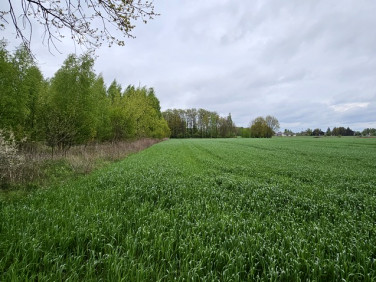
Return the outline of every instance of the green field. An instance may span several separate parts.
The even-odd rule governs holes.
[[[273,280],[366,281],[376,281],[376,139],[346,138],[274,138],[262,139],[168,140],[92,174],[61,186],[38,190],[21,197],[3,197],[0,201],[0,281],[21,280],[85,280],[125,281],[214,280],[233,281],[256,280]]]

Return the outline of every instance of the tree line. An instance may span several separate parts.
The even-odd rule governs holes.
[[[329,126],[325,132],[323,131],[319,128],[317,128],[313,130],[309,128],[296,134],[298,136],[376,136],[376,129],[374,128],[367,128],[362,131],[355,131],[350,128],[351,127],[344,128],[346,127],[335,127],[331,130]],[[284,134],[287,135],[291,135],[294,133],[286,129],[285,130]]]
[[[191,108],[193,109],[169,109],[163,112],[162,114],[167,122],[170,129],[172,138],[230,138],[238,136],[245,138],[271,138],[279,128],[279,123],[277,118],[269,115],[265,117],[258,117],[251,122],[250,126],[246,128],[242,127],[236,127],[235,123],[232,120],[231,113],[224,117],[220,116],[216,111],[209,111],[201,108],[199,109]]]
[[[0,129],[13,133],[18,141],[39,142],[44,142],[53,149],[58,148],[66,151],[70,146],[91,142],[118,141],[130,138],[140,138],[144,137],[163,138],[171,135],[168,126],[161,113],[160,104],[153,88],[128,86],[124,89],[114,80],[108,88],[105,84],[102,75],[98,75],[93,71],[94,60],[90,54],[85,54],[80,56],[69,55],[61,67],[51,79],[45,79],[32,57],[24,47],[19,47],[15,52],[11,53],[6,50],[6,44],[1,41],[0,52]]]
[[[198,109],[193,108],[191,109],[169,109],[163,112],[162,115],[167,122],[170,129],[172,138],[228,138],[236,136],[236,127],[230,114],[226,117],[222,117],[216,112],[203,109],[202,108]]]

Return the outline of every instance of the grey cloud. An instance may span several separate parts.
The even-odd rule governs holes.
[[[350,126],[357,130],[363,127],[376,127],[376,53],[375,18],[376,2],[348,0],[341,1],[327,0],[288,1],[270,0],[240,1],[221,0],[195,1],[155,1],[156,10],[162,15],[146,25],[138,23],[135,31],[136,39],[127,41],[125,47],[100,48],[97,52],[96,71],[103,74],[108,85],[114,78],[123,85],[138,84],[154,87],[163,109],[200,107],[226,114],[230,112],[235,123],[240,126],[247,126],[252,119],[260,115],[275,114],[283,127],[298,131],[308,127],[325,129],[329,126]],[[74,46],[68,41],[62,41],[63,55],[52,56],[39,44],[40,34],[34,34],[41,69],[46,76],[52,76],[68,53],[75,52]],[[339,107],[357,103],[369,103],[367,107],[353,107],[341,112]],[[83,51],[76,48],[78,53]]]

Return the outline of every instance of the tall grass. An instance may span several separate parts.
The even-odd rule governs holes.
[[[146,138],[138,140],[126,141],[112,143],[94,143],[86,145],[75,146],[64,152],[56,152],[53,156],[49,147],[36,143],[27,143],[22,145],[17,151],[14,145],[11,157],[22,160],[11,170],[12,174],[8,173],[7,177],[2,179],[2,184],[0,188],[21,188],[38,186],[51,183],[51,180],[71,178],[81,174],[86,174],[109,163],[120,160],[129,155],[140,151],[156,143],[161,141],[157,139]],[[9,165],[7,171],[10,170]]]

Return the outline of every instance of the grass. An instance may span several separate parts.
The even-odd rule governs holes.
[[[37,143],[24,145],[17,155],[23,160],[18,167],[6,167],[7,170],[11,170],[12,177],[0,178],[0,197],[12,197],[19,194],[25,194],[35,189],[71,180],[101,168],[113,162],[123,159],[127,156],[138,152],[162,140],[157,139],[145,138],[143,139],[125,141],[113,143],[104,143],[75,146],[64,152],[55,152],[54,156],[51,155],[51,150],[48,146],[43,146]]]
[[[340,138],[275,138],[265,139],[172,140],[157,144],[122,161],[65,184],[37,190],[23,197],[0,200],[0,281],[19,280],[99,280],[119,281],[218,280],[229,281],[260,280],[297,281],[302,280],[331,281],[375,281],[376,275],[376,139]]]

